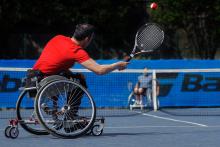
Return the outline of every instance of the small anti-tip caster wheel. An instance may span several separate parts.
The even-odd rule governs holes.
[[[94,125],[92,128],[92,135],[96,136],[100,136],[103,132],[103,128],[100,128],[100,125]]]
[[[10,128],[9,133],[11,138],[14,139],[18,137],[19,133],[18,127],[14,127],[14,126]]]
[[[10,138],[10,130],[12,126],[7,126],[5,129],[5,137]]]

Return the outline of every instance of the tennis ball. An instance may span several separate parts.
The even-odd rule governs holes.
[[[154,10],[156,10],[158,7],[157,3],[153,2],[152,4],[151,2],[150,8]]]

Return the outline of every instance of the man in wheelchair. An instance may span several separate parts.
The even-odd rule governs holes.
[[[126,69],[128,62],[121,61],[111,64],[105,65],[101,65],[91,58],[88,54],[84,49],[87,48],[93,39],[94,35],[94,30],[95,30],[93,26],[89,24],[80,24],[75,26],[75,30],[72,37],[62,36],[64,35],[58,35],[54,37],[47,43],[42,52],[39,58],[36,62],[32,69],[27,71],[27,79],[29,78],[26,83],[28,87],[33,86],[31,80],[29,80],[34,78],[32,77],[37,77],[37,81],[39,82],[46,77],[53,75],[60,75],[69,79],[75,80],[79,82],[84,88],[87,88],[85,77],[81,74],[73,73],[69,70],[76,62],[80,64],[89,70],[99,75],[103,75],[117,69],[120,70]],[[60,129],[61,126],[57,123],[53,126],[57,129]],[[77,104],[80,105],[82,99],[78,98]],[[71,117],[77,116],[77,108],[75,112]],[[57,98],[53,97],[54,101],[54,105],[56,105]],[[47,110],[47,106],[42,106],[46,112]],[[53,117],[56,119],[56,116]],[[68,99],[67,97],[67,101],[69,101]]]
[[[147,68],[144,68],[144,71],[142,75],[138,76],[138,80],[134,88],[134,93],[136,97],[135,103],[133,105],[134,107],[139,106],[143,106],[143,96],[146,96],[147,98],[147,106],[151,105],[152,97],[152,74],[148,73],[147,72]],[[157,85],[156,90],[158,96],[159,93],[159,84],[157,80]]]

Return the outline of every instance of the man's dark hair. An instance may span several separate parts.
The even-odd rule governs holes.
[[[86,38],[87,37],[92,37],[90,36],[94,33],[95,29],[93,25],[87,24],[80,24],[76,25],[76,26],[73,36],[76,40],[80,41]]]

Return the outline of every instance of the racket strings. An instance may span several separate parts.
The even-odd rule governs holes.
[[[141,30],[136,39],[137,39],[137,43],[138,47],[142,50],[153,50],[159,47],[163,41],[164,35],[163,31],[158,27],[154,25],[149,25],[147,26]]]

